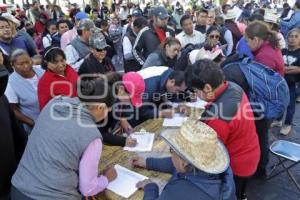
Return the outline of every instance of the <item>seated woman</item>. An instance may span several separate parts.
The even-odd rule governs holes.
[[[33,62],[27,52],[21,49],[17,49],[13,51],[10,57],[10,60],[13,67],[14,71],[9,77],[8,84],[6,89],[5,94],[15,114],[17,119],[23,124],[25,129],[27,133],[30,133],[40,112],[37,92],[38,82],[44,73],[43,69],[33,67]]]
[[[200,60],[191,66],[186,73],[186,76],[190,78],[189,86],[193,88],[198,97],[209,103],[201,118],[205,123],[211,127],[217,132],[218,136],[225,145],[228,151],[230,158],[230,163],[234,176],[236,187],[236,194],[238,199],[244,199],[246,194],[246,185],[248,178],[254,174],[257,168],[260,157],[260,150],[258,138],[254,121],[254,117],[252,109],[247,97],[240,86],[232,82],[225,81],[223,73],[221,69],[215,62],[205,59],[207,60]]]
[[[104,73],[115,71],[115,69],[109,57],[107,57],[107,48],[109,47],[106,42],[104,35],[100,32],[100,28],[98,32],[94,32],[91,38],[90,39],[90,45],[91,51],[90,55],[86,58],[85,58],[83,63],[81,65],[78,72],[79,75],[85,74],[85,75],[89,74],[93,75],[94,74],[106,74]]]
[[[235,200],[235,190],[232,172],[229,166],[229,161],[228,154],[225,147],[217,138],[215,131],[203,123],[198,121],[190,120],[183,124],[180,130],[168,129],[161,133],[162,137],[170,147],[171,157],[161,158],[145,158],[138,156],[134,156],[131,160],[131,164],[135,167],[139,167],[171,174],[173,175],[162,191],[160,195],[158,185],[148,180],[137,183],[137,187],[144,190],[144,199],[151,200],[157,199],[162,200],[176,199],[193,200],[215,200],[219,199],[228,200]]]
[[[81,80],[78,84],[79,97],[57,97],[51,100],[47,106],[43,109],[39,117],[31,134],[22,158],[12,179],[11,200],[50,199],[76,199],[81,200],[83,196],[91,196],[103,191],[107,186],[109,182],[115,179],[117,175],[114,168],[109,167],[99,176],[98,166],[102,151],[102,138],[98,131],[96,123],[106,118],[114,100],[111,87],[105,83],[104,79],[94,79],[96,80],[86,81]]]
[[[160,46],[160,48],[156,51],[150,54],[147,58],[143,66],[143,68],[146,68],[152,66],[167,66],[171,68],[174,68],[177,60],[177,56],[179,53],[181,48],[181,44],[179,40],[177,38],[173,37],[168,37]]]
[[[114,134],[119,128],[123,129],[118,131],[118,133],[122,132],[129,134],[133,132],[132,126],[137,125],[134,118],[134,111],[142,105],[142,96],[144,92],[145,88],[145,84],[143,79],[138,73],[134,72],[129,72],[123,75],[114,72],[112,73],[108,73],[106,77],[110,85],[113,85],[114,93],[117,99],[116,100],[113,107],[112,112],[109,113],[106,123],[99,127],[99,129],[103,137],[103,141],[109,145],[124,146],[128,146],[132,147],[136,145],[136,140],[130,137],[130,135],[127,137],[119,135],[121,134]]]
[[[45,49],[45,52],[43,56],[43,62],[42,66],[46,71],[39,81],[38,86],[38,95],[40,110],[42,110],[45,105],[55,96],[62,95],[72,97],[77,97],[77,92],[75,86],[78,76],[77,72],[70,66],[66,64],[66,58],[64,52],[58,47],[50,47]]]
[[[57,31],[57,24],[56,26],[57,22],[55,21],[48,21],[46,25],[45,29],[42,35],[42,41],[43,47],[44,49],[51,46],[52,42],[52,37]]]
[[[276,32],[270,30],[270,28],[263,22],[258,21],[254,21],[248,25],[245,31],[245,37],[248,44],[254,56],[254,60],[265,65],[269,67],[283,76],[284,76],[284,63],[277,34]]]

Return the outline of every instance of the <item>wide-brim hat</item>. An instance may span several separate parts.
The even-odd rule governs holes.
[[[279,24],[279,20],[278,22],[279,17],[277,15],[270,12],[266,12],[264,16],[264,21],[268,23]]]
[[[12,22],[17,26],[15,27],[19,27],[20,25],[20,21],[12,15],[9,13],[3,13],[1,16],[8,20]]]
[[[235,20],[237,17],[237,12],[235,10],[231,9],[230,11],[229,9],[226,15],[224,15],[224,19],[227,20]]]
[[[230,161],[229,156],[227,150],[222,142],[218,139],[215,131],[210,127],[204,123],[196,120],[189,120],[184,123],[180,129],[165,129],[160,135],[180,157],[198,169],[207,173],[212,174],[218,174],[224,172],[229,166]]]

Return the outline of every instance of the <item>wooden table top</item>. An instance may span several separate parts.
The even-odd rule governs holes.
[[[124,151],[123,147],[113,146],[109,146],[105,145],[102,152],[99,168],[102,171],[105,167],[104,163],[107,162],[111,165],[118,164],[129,169],[146,176],[162,184],[167,182],[171,176],[170,174],[162,173],[161,172],[149,171],[145,169],[135,168],[131,168],[129,160],[133,155],[137,155],[149,157],[150,156],[157,157],[161,157],[168,156],[169,148],[167,144],[159,137],[159,133],[161,132],[162,128],[163,119],[150,119],[141,124],[135,128],[135,131],[140,131],[142,127],[148,132],[155,133],[155,139],[153,145],[152,152],[142,152],[140,153]],[[106,190],[95,197],[99,200],[105,200],[109,199],[114,200],[120,200],[124,198],[114,193],[109,190]],[[128,199],[132,200],[139,200],[143,199],[143,191],[140,190],[135,193]]]

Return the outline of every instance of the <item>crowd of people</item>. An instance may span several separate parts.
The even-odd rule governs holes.
[[[94,8],[88,5],[82,10],[75,4],[69,8],[69,13],[64,13],[58,5],[41,6],[36,0],[25,10],[18,8],[12,11],[1,11],[0,22],[0,161],[0,199],[24,200],[39,199],[80,199],[100,193],[118,176],[112,165],[99,173],[98,166],[104,145],[135,147],[138,142],[130,136],[136,126],[149,119],[160,118],[171,118],[175,115],[171,102],[179,103],[180,111],[185,113],[184,103],[194,101],[199,98],[207,102],[200,121],[216,131],[218,141],[225,145],[225,149],[219,149],[224,157],[229,156],[228,166],[216,173],[212,169],[221,160],[211,158],[215,165],[209,168],[189,158],[196,153],[200,158],[202,154],[197,147],[197,134],[182,136],[180,132],[162,136],[170,146],[170,158],[145,158],[134,155],[131,160],[132,166],[169,173],[173,176],[160,194],[156,183],[149,180],[141,182],[136,186],[144,191],[144,199],[217,199],[238,200],[247,199],[247,183],[250,178],[265,178],[268,161],[269,136],[268,132],[271,126],[281,126],[280,133],[285,136],[292,132],[294,114],[299,97],[300,79],[300,0],[296,0],[292,7],[286,2],[280,11],[274,2],[259,5],[252,2],[240,1],[234,4],[224,4],[217,7],[212,4],[184,9],[178,1],[175,6],[148,5],[143,9],[133,4],[114,4],[110,9],[104,2]],[[263,69],[256,74],[264,74],[271,79],[262,83],[249,81],[244,66]],[[277,93],[275,97],[266,97],[270,92],[257,101],[253,98],[258,87],[264,89],[264,83]],[[268,105],[262,113],[253,106],[252,102]],[[284,99],[276,91],[286,87]],[[179,144],[184,137],[189,137],[184,147]],[[279,80],[278,85],[272,87],[273,80]]]

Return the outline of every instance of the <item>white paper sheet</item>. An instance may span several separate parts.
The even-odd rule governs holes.
[[[145,176],[130,170],[121,166],[117,164],[114,167],[117,173],[117,178],[108,184],[107,189],[108,189],[117,194],[125,198],[128,198],[137,191],[136,184],[140,181],[142,181],[149,178]]]
[[[183,122],[187,120],[187,117],[185,117],[180,114],[176,113],[177,114],[174,114],[173,118],[167,119],[169,118],[165,118],[163,124],[164,127],[177,127],[181,126]]]
[[[207,105],[207,102],[202,100],[199,98],[198,97],[196,102],[189,102],[185,104],[190,107],[203,108],[204,110],[206,103]]]
[[[134,147],[124,147],[124,150],[130,151],[141,152],[151,151],[152,149],[154,138],[155,135],[151,133],[142,133],[144,134],[138,133],[134,133],[129,135],[131,136],[129,137],[135,138],[137,141],[137,145]]]

